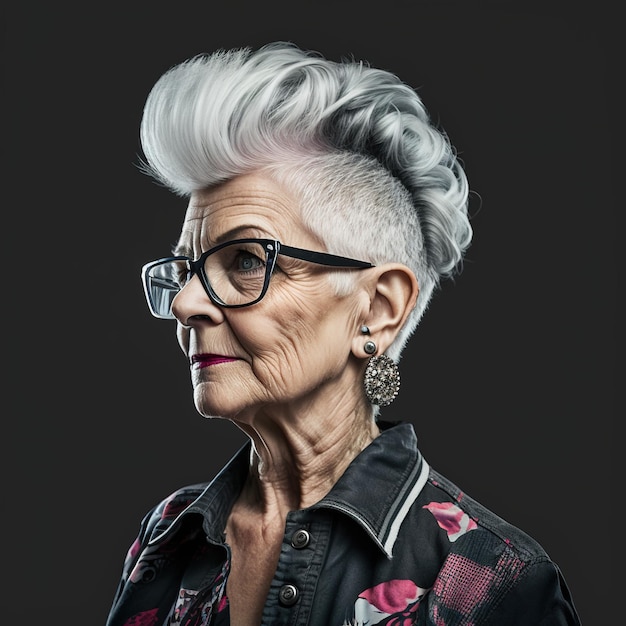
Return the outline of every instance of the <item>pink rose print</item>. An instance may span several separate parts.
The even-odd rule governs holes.
[[[129,549],[127,554],[126,559],[129,560],[133,559],[139,552],[140,551],[141,543],[139,538],[137,538],[133,543]]]
[[[435,518],[438,524],[447,534],[450,541],[453,542],[467,532],[477,528],[477,523],[452,502],[432,502],[423,507],[431,512]]]
[[[180,501],[176,500],[172,495],[169,500],[166,504],[163,510],[161,515],[161,519],[168,519],[177,517],[185,508],[191,504],[192,500]]]
[[[218,606],[217,612],[219,613],[225,610],[229,604],[228,599],[225,594],[221,599]]]
[[[125,622],[125,626],[156,626],[157,622],[157,617],[158,609],[151,609],[151,610],[143,612],[132,617]]]
[[[416,612],[421,599],[428,590],[420,588],[412,580],[404,580],[397,579],[384,582],[362,592],[355,603],[354,619],[350,622],[350,626],[373,625],[388,626],[409,626],[415,623]]]

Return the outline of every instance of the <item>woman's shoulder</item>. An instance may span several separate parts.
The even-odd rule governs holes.
[[[514,554],[526,563],[549,560],[547,553],[543,547],[537,540],[522,529],[502,517],[469,495],[448,479],[430,467],[429,479],[420,497],[420,507],[428,511],[441,530],[445,531],[450,544],[458,544],[453,552],[461,550],[472,552],[488,551],[490,552]],[[479,554],[474,554],[474,558],[480,558]]]
[[[177,488],[159,501],[149,512],[148,516],[157,516],[161,518],[171,518],[175,517],[197,499],[206,489],[210,482],[194,483]]]
[[[206,482],[187,485],[178,488],[164,497],[148,510],[141,523],[141,537],[148,538],[162,534],[170,525],[204,493],[209,483]]]
[[[176,489],[153,506],[144,517],[143,524],[149,527],[153,536],[157,530],[168,527],[184,513],[193,512],[205,516],[210,510],[229,508],[240,490],[248,470],[249,444],[244,444],[211,480],[204,482],[199,482],[185,485]]]
[[[466,588],[472,588],[471,610],[476,623],[495,624],[543,624],[580,625],[569,590],[559,568],[539,542],[523,530],[504,519],[465,493],[456,485],[431,468],[429,478],[417,503],[423,532],[436,534],[438,563],[433,563],[433,570],[437,570],[429,597],[429,606],[436,605],[439,615],[457,614],[459,597],[467,597]]]

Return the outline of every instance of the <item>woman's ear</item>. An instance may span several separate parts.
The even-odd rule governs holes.
[[[419,289],[418,283],[413,271],[404,264],[396,263],[387,263],[368,270],[367,287],[369,291],[369,309],[363,322],[369,331],[365,340],[363,334],[358,334],[355,338],[353,349],[354,354],[360,358],[382,354],[395,339],[411,312],[415,307]],[[369,340],[374,342],[376,349],[373,354],[367,353],[364,348],[364,343]]]

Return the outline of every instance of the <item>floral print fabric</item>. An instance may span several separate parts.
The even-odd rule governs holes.
[[[413,427],[409,424],[381,424],[384,432],[354,460],[328,495],[314,506],[287,514],[283,544],[264,609],[262,626],[581,626],[567,586],[558,567],[537,542],[478,503],[428,465],[419,452]],[[145,516],[136,541],[128,552],[119,585],[106,626],[229,626],[230,620],[226,586],[230,565],[230,550],[222,534],[231,507],[245,481],[250,449],[246,445],[211,483],[179,489]],[[300,544],[291,539],[304,529],[309,540]]]

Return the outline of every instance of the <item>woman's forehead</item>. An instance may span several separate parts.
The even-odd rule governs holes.
[[[255,173],[238,177],[211,189],[195,192],[191,195],[181,233],[181,242],[188,246],[207,248],[222,242],[241,237],[264,237],[275,238],[293,245],[315,239],[303,223],[298,202],[294,195],[267,175]]]

